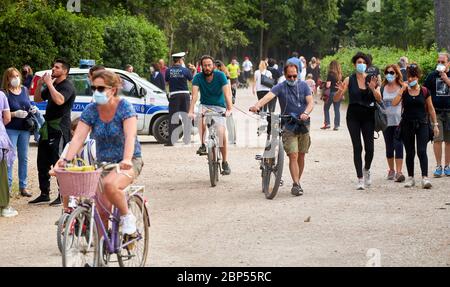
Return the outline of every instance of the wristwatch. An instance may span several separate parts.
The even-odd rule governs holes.
[[[311,115],[309,113],[305,111],[306,112],[302,113],[308,116]]]
[[[437,123],[433,123],[434,126],[438,126],[440,125],[436,122]]]

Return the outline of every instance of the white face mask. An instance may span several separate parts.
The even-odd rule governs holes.
[[[446,70],[446,66],[442,64],[438,64],[436,70],[439,72],[445,72]]]
[[[17,88],[20,84],[20,78],[16,77],[14,78],[10,81],[10,83],[13,88]]]

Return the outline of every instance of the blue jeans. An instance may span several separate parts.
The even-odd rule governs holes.
[[[330,115],[329,111],[331,106],[331,104],[333,104],[335,117],[334,118],[334,127],[339,127],[340,125],[340,107],[341,101],[335,102],[334,103],[333,99],[335,92],[331,92],[328,100],[325,104],[324,102],[324,109],[325,125],[329,126],[330,124]]]
[[[28,155],[28,151],[30,135],[29,131],[18,130],[10,129],[6,129],[8,135],[11,141],[14,148],[16,149],[18,158],[18,164],[19,184],[19,188],[23,189],[27,187],[27,175]],[[10,189],[11,189],[13,177],[13,165],[8,167],[8,184]]]

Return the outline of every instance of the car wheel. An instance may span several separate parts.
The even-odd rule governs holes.
[[[165,143],[168,141],[169,131],[169,116],[167,115],[163,115],[159,117],[158,117],[153,124],[152,129],[152,133],[156,140],[160,143]]]

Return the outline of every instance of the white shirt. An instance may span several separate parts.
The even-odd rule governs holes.
[[[243,62],[243,70],[247,72],[252,70],[253,65],[252,65],[251,61],[247,60]]]
[[[254,76],[256,87],[256,91],[270,91],[270,88],[262,85],[261,84],[261,72],[262,71],[258,70],[256,72],[255,70]],[[266,70],[265,69],[262,73],[263,74],[268,77],[271,78],[272,78],[272,74],[270,71]]]

